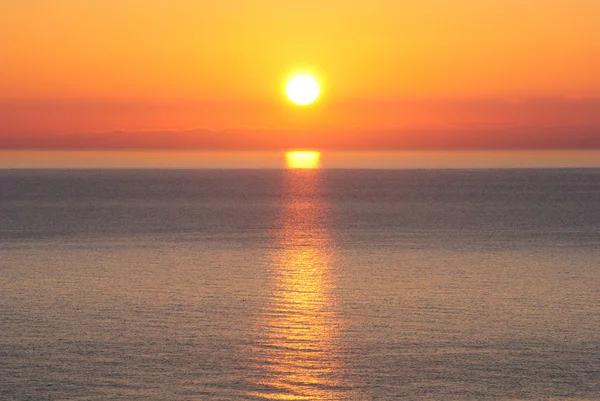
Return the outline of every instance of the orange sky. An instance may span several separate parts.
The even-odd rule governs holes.
[[[69,0],[19,0],[0,4],[0,117],[0,149],[117,149],[121,148],[182,149],[274,149],[292,147],[348,149],[600,148],[600,3],[596,0],[426,0],[418,1],[378,0],[308,0],[297,2],[274,0],[115,0],[93,1]],[[296,71],[312,72],[322,84],[323,95],[318,103],[305,109],[294,106],[284,99],[283,84]]]

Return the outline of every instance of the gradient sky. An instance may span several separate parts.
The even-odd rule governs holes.
[[[600,2],[596,0],[432,0],[410,1],[386,0],[309,0],[294,2],[275,0],[103,0],[21,0],[0,2],[0,147],[4,149],[265,149],[312,147],[327,149],[545,149],[600,148]],[[295,107],[284,98],[284,82],[296,72],[311,72],[322,84],[323,95],[318,103],[307,108]]]

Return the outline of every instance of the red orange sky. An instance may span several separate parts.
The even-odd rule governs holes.
[[[25,0],[5,2],[0,6],[0,71],[0,149],[231,149],[254,150],[306,147],[325,149],[577,149],[600,148],[600,3],[596,0],[430,0],[403,2],[395,0],[307,0],[300,2],[273,0],[106,0],[101,2],[74,0]],[[294,106],[284,99],[283,84],[297,70],[314,74],[322,85],[322,99],[307,109]]]

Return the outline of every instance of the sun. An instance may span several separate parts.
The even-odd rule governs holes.
[[[286,93],[288,97],[293,103],[303,106],[311,104],[318,98],[320,91],[319,85],[315,79],[309,75],[297,75],[288,82],[286,89]]]

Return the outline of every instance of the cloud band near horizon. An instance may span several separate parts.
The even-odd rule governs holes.
[[[323,150],[409,150],[413,149],[450,150],[469,150],[600,149],[600,130],[592,126],[557,126],[553,127],[515,127],[502,129],[470,128],[456,128],[444,130],[333,130],[305,130],[232,129],[222,130],[196,129],[192,130],[115,131],[105,132],[59,134],[53,133],[31,133],[16,135],[0,134],[0,149],[7,150],[201,150],[278,150],[296,148],[311,148]]]
[[[321,104],[311,110],[293,109],[288,105],[213,103],[176,101],[56,100],[0,100],[0,149],[60,150],[143,149],[220,150],[270,150],[294,148],[312,148],[336,150],[468,149],[581,149],[600,148],[600,97],[573,97],[560,98],[490,99],[421,99],[361,100]],[[195,126],[203,128],[182,129]]]

